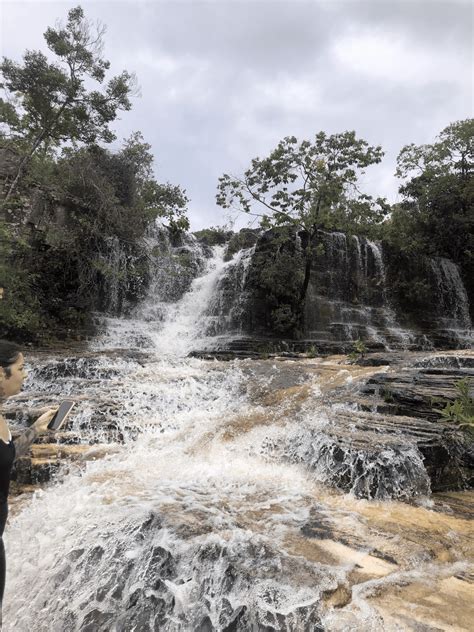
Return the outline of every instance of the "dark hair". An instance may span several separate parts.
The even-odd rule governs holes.
[[[4,368],[5,370],[6,377],[9,377],[11,374],[10,366],[15,363],[19,356],[21,352],[20,346],[15,343],[5,340],[0,340],[0,367]]]

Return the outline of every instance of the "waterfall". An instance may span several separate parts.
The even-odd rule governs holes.
[[[435,280],[437,292],[438,306],[438,313],[446,327],[456,329],[469,329],[471,326],[468,297],[460,276],[458,268],[452,261],[442,257],[430,259],[431,266]]]
[[[333,348],[338,345],[344,346],[360,338],[371,346],[389,349],[393,346],[405,348],[413,344],[414,338],[410,332],[399,325],[395,310],[390,303],[382,244],[363,237],[353,236],[349,239],[344,233],[334,232],[321,232],[320,237],[324,245],[324,253],[315,260],[315,271],[309,292],[306,318],[309,336],[314,339],[317,348]]]
[[[223,338],[234,338],[244,333],[244,325],[243,320],[246,308],[246,302],[250,298],[246,289],[246,282],[250,263],[256,247],[253,247],[239,251],[228,264],[220,277],[207,309],[208,322],[207,329],[208,336],[223,336]]]
[[[190,275],[174,284],[158,278],[151,282],[148,297],[126,317],[104,319],[105,330],[80,357],[33,354],[25,396],[30,406],[41,406],[68,396],[79,402],[69,427],[72,436],[91,443],[91,458],[59,471],[57,480],[12,510],[6,536],[8,571],[4,610],[4,632],[125,632],[155,630],[166,632],[243,632],[262,630],[291,632],[351,629],[357,631],[402,629],[383,623],[383,606],[374,601],[369,589],[384,591],[393,582],[393,592],[403,586],[398,572],[411,572],[419,584],[435,585],[439,595],[446,578],[462,576],[467,546],[458,517],[429,511],[427,474],[415,442],[396,432],[381,434],[378,427],[362,431],[355,427],[356,410],[342,411],[324,397],[321,374],[308,361],[244,360],[207,362],[188,355],[190,351],[212,346],[227,329],[238,330],[242,295],[252,251],[245,251],[226,262],[222,246],[208,252],[192,241],[166,250],[168,270],[187,268]],[[376,253],[368,243],[361,240],[361,275],[370,295],[370,279],[380,278]],[[339,390],[353,387],[347,368],[334,367],[328,380],[339,379]],[[333,256],[348,261],[347,240],[337,236]],[[442,535],[450,545],[444,550],[432,552]],[[404,506],[396,500],[415,497],[418,504]],[[424,623],[423,614],[411,608],[409,616]],[[357,602],[351,602],[351,585],[358,587]],[[377,301],[381,290],[375,287],[372,300]]]
[[[367,243],[373,254],[376,264],[377,273],[382,294],[383,308],[383,316],[387,330],[390,334],[390,338],[383,337],[384,345],[389,351],[392,344],[390,340],[395,340],[402,348],[407,349],[415,341],[415,337],[409,330],[402,328],[398,322],[396,314],[388,298],[389,294],[385,266],[383,258],[383,252],[381,243],[378,243],[367,240]]]
[[[170,302],[168,288],[160,282],[153,283],[148,297],[142,304],[138,305],[130,317],[118,319],[109,319],[105,321],[106,329],[103,336],[94,341],[93,348],[97,350],[113,349],[131,346],[151,350],[166,356],[185,357],[199,341],[212,344],[212,339],[208,339],[206,332],[209,327],[210,317],[207,313],[207,306],[214,293],[217,282],[229,264],[223,261],[223,246],[216,246],[210,259],[206,260],[204,266],[204,274],[193,279],[188,291],[177,302]]]

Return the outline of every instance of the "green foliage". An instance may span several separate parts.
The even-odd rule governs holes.
[[[447,402],[442,410],[438,411],[445,420],[452,422],[460,427],[474,433],[474,399],[472,395],[473,384],[468,378],[464,378],[455,384],[458,395],[456,399],[452,402]]]
[[[141,133],[136,133],[126,143],[124,149],[115,154],[94,145],[78,150],[66,149],[58,162],[55,178],[52,184],[56,191],[56,195],[73,203],[76,209],[71,216],[78,230],[87,234],[88,238],[95,237],[99,238],[103,235],[114,236],[130,241],[142,235],[149,223],[159,217],[167,221],[169,226],[177,230],[185,230],[189,224],[185,213],[188,200],[180,187],[156,182],[149,164],[154,161],[148,143],[140,143]],[[137,151],[131,160],[130,149],[132,142]]]
[[[211,247],[218,245],[224,245],[229,242],[232,237],[233,233],[225,227],[211,227],[209,228],[194,232],[193,234],[199,242]]]
[[[386,277],[387,285],[390,289],[390,296],[399,310],[404,316],[406,326],[423,326],[431,316],[439,312],[439,299],[433,279],[433,262],[418,249],[404,249],[391,243],[384,242],[384,250],[388,263],[386,270]]]
[[[255,252],[248,275],[248,283],[256,292],[257,300],[261,300],[265,307],[265,313],[262,317],[268,330],[286,337],[301,337],[301,310],[300,293],[304,275],[304,262],[302,253],[298,246],[295,236],[289,229],[283,227],[269,232],[264,235]]]
[[[313,235],[318,227],[341,228],[348,224],[358,225],[362,222],[375,223],[382,221],[388,211],[383,200],[374,201],[369,195],[359,193],[356,187],[359,175],[366,167],[380,162],[383,155],[381,147],[371,147],[366,141],[356,138],[355,132],[346,132],[328,136],[323,132],[319,132],[313,142],[305,140],[299,143],[295,137],[285,137],[266,159],[254,158],[251,165],[241,178],[224,174],[219,180],[216,203],[224,208],[234,208],[261,217],[261,227],[290,226]]]
[[[473,143],[474,133],[474,119],[465,119],[467,120],[454,122],[442,130],[434,144],[418,146],[411,144],[406,146],[400,151],[397,161],[397,168],[396,175],[402,178],[424,176],[426,181],[440,176],[455,175],[466,181],[470,176],[474,168],[474,147]]]
[[[0,249],[2,253],[0,260],[0,287],[4,289],[4,294],[0,302],[0,336],[15,338],[18,334],[26,329],[36,330],[40,327],[39,300],[34,291],[35,274],[30,274],[24,264],[32,254],[28,244],[14,238],[11,229],[3,220],[0,224]]]
[[[352,364],[358,361],[363,358],[368,351],[368,349],[364,342],[360,339],[353,342],[352,349],[351,353],[349,355],[349,359]]]
[[[219,180],[216,198],[217,204],[226,209],[233,208],[259,217],[262,229],[284,228],[303,233],[302,248],[305,265],[299,289],[298,323],[301,327],[303,307],[311,273],[311,262],[318,230],[322,228],[349,230],[363,230],[381,223],[388,213],[389,207],[383,199],[374,200],[370,195],[359,192],[357,185],[359,176],[364,173],[365,168],[381,161],[383,153],[380,147],[372,147],[364,140],[357,138],[355,132],[346,132],[327,136],[324,132],[317,133],[313,141],[306,140],[299,142],[294,136],[284,138],[266,159],[254,158],[250,167],[240,178],[225,173]],[[275,314],[275,322],[285,322],[289,312]]]
[[[384,238],[399,249],[409,254],[420,253],[432,256],[445,256],[459,264],[470,297],[474,294],[474,118],[453,123],[443,130],[433,144],[418,146],[412,144],[403,148],[398,157],[397,177],[405,179],[399,191],[403,197],[402,202],[394,208],[390,219],[384,227]]]
[[[194,265],[193,254],[189,251],[183,251],[174,256],[175,259],[178,266],[177,274],[181,274],[182,272],[181,268],[187,269],[191,269]]]
[[[29,177],[36,188],[22,189],[22,197],[14,196],[8,202],[10,233],[6,240],[12,252],[10,271],[5,276],[6,295],[11,298],[11,309],[7,312],[10,303],[4,302],[3,324],[15,338],[38,339],[43,331],[70,332],[89,326],[91,311],[106,308],[110,287],[119,286],[119,302],[113,309],[140,298],[149,279],[149,263],[142,247],[141,240],[152,220],[158,216],[164,217],[175,231],[181,225],[188,226],[183,207],[187,200],[179,187],[158,184],[148,168],[153,159],[145,142],[137,149],[141,136],[133,135],[136,150],[133,161],[129,154],[130,143],[126,144],[125,149],[114,154],[94,145],[79,149],[67,148],[58,160],[48,161],[44,170],[31,169]],[[155,191],[166,191],[158,205],[156,198],[147,197],[150,182]],[[126,254],[121,264],[113,257],[118,248]],[[23,254],[18,242],[24,242],[28,256]],[[31,165],[42,165],[39,154]]]
[[[237,233],[233,234],[228,243],[224,259],[227,261],[231,260],[236,253],[243,249],[251,248],[257,241],[260,231],[257,229],[243,228]]]
[[[387,388],[384,389],[383,388],[381,394],[384,401],[384,402],[388,403],[392,403],[394,402],[394,398],[393,394],[391,390]]]
[[[321,241],[316,247],[314,250],[314,252],[317,257],[321,257],[325,255],[326,253],[325,246]]]
[[[109,127],[119,111],[131,109],[130,97],[134,87],[134,78],[126,71],[104,83],[106,72],[111,65],[102,56],[104,28],[100,25],[94,30],[80,6],[69,10],[67,23],[56,28],[48,28],[44,35],[49,50],[56,55],[56,62],[50,63],[42,51],[25,51],[22,65],[4,57],[0,67],[2,81],[1,86],[5,91],[5,99],[0,99],[1,122],[9,139],[23,141],[22,159],[15,177],[6,196],[7,200],[12,195],[25,168],[33,155],[41,149],[45,151],[63,144],[80,142],[90,144],[100,141],[110,142],[116,138]],[[104,86],[102,90],[92,89],[92,81]]]
[[[155,179],[153,173],[153,166],[154,158],[151,152],[151,145],[145,142],[141,132],[134,132],[126,142],[118,155],[119,160],[127,167],[133,178],[134,186],[134,194],[133,205],[148,221],[156,219],[157,217],[165,219],[170,229],[179,232],[189,230],[189,221],[186,214],[188,199],[185,191],[178,186],[167,183],[158,183]]]
[[[306,355],[309,358],[316,358],[318,355],[318,353],[317,349],[315,345],[311,345],[309,349],[307,350]]]
[[[31,139],[39,139],[39,144],[58,144],[65,141],[78,141],[93,143],[100,139],[110,143],[115,137],[108,127],[119,110],[128,110],[132,107],[129,98],[133,83],[131,75],[125,71],[107,82],[102,92],[86,89],[91,80],[103,85],[110,63],[102,57],[104,27],[98,25],[94,32],[81,7],[69,10],[67,23],[55,29],[49,27],[43,35],[49,50],[56,55],[57,61],[51,64],[44,53],[37,51],[27,51],[24,55],[22,65],[4,57],[0,67],[3,77],[3,87],[17,99],[17,105],[2,99],[2,109],[9,114],[3,121],[9,125],[12,134]]]
[[[4,195],[2,209],[5,220],[0,268],[6,298],[1,303],[2,330],[15,338],[40,339],[46,331],[70,331],[90,324],[90,311],[107,307],[108,287],[118,287],[119,302],[133,301],[142,296],[149,274],[149,264],[140,241],[155,218],[162,218],[174,236],[190,228],[186,214],[187,196],[179,186],[157,182],[154,176],[151,148],[139,132],[133,133],[118,152],[112,153],[97,144],[116,139],[110,128],[119,111],[130,110],[135,79],[126,71],[106,81],[110,64],[102,55],[105,28],[99,24],[95,27],[87,20],[80,6],[69,10],[67,24],[47,29],[44,35],[48,47],[55,57],[52,62],[40,51],[26,51],[21,64],[5,58],[0,65],[5,98],[0,100],[0,145],[3,157],[7,157],[7,175],[0,188]],[[125,254],[117,261],[117,251]]]

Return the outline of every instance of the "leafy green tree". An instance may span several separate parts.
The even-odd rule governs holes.
[[[31,249],[25,241],[15,238],[9,227],[4,221],[0,220],[0,250],[1,254],[0,261],[0,287],[2,291],[0,298],[0,338],[10,337],[14,338],[25,329],[36,330],[40,327],[40,301],[33,287],[37,273],[27,265],[31,257]]]
[[[140,132],[134,134],[126,141],[122,150],[114,153],[95,145],[78,149],[66,149],[57,164],[57,172],[54,181],[57,196],[70,204],[72,217],[75,218],[77,230],[84,231],[84,238],[114,236],[124,241],[130,241],[142,236],[151,222],[158,217],[163,218],[173,230],[186,230],[189,224],[186,214],[187,198],[184,191],[178,186],[159,183],[155,180],[152,169],[153,156],[150,152],[150,145],[144,142]]]
[[[290,227],[302,234],[302,243],[305,268],[299,296],[300,304],[304,302],[310,279],[312,256],[318,246],[317,237],[319,229],[356,229],[380,223],[385,218],[388,208],[383,199],[374,200],[358,189],[358,178],[365,168],[381,161],[383,153],[380,147],[372,147],[364,140],[357,138],[355,132],[346,132],[327,136],[324,132],[319,132],[313,141],[306,140],[299,142],[294,136],[284,138],[266,159],[254,158],[250,167],[240,178],[226,174],[219,179],[216,203],[224,208],[232,208],[260,217],[262,228]]]
[[[433,256],[446,256],[459,264],[470,295],[474,294],[474,118],[451,123],[441,132],[434,143],[417,146],[413,144],[404,147],[398,157],[396,175],[405,180],[399,190],[404,199],[395,209],[386,227],[386,238],[397,246],[405,250],[419,252]]]
[[[28,223],[14,221],[0,223],[0,237],[4,242],[5,262],[0,261],[0,287],[5,287],[5,298],[0,304],[0,329],[17,339],[40,340],[45,332],[68,336],[73,332],[91,330],[90,312],[99,309],[124,310],[143,296],[149,281],[150,263],[142,238],[151,222],[160,215],[173,231],[188,224],[185,212],[186,196],[180,188],[157,183],[150,168],[153,162],[149,144],[142,143],[141,135],[134,134],[121,151],[114,153],[96,145],[64,149],[60,157],[47,164],[47,183],[39,181],[40,187],[32,187],[28,177],[28,190],[34,190],[30,202],[32,207],[27,215]],[[32,160],[40,166],[46,162],[37,155]],[[111,288],[115,288],[113,305],[109,301]],[[124,255],[119,263],[116,257],[118,251]]]
[[[436,177],[453,175],[457,177],[463,182],[467,182],[472,176],[474,169],[474,119],[467,119],[463,121],[455,122],[446,127],[439,135],[436,143],[417,146],[413,144],[407,145],[400,151],[397,161],[397,168],[396,175],[401,178],[414,177],[422,177],[426,180],[432,179]]]
[[[126,142],[119,154],[119,159],[128,166],[133,175],[135,184],[134,199],[135,206],[139,208],[141,213],[150,220],[160,217],[166,220],[170,228],[178,232],[189,230],[189,221],[186,214],[188,199],[185,191],[178,186],[168,183],[158,183],[155,179],[153,173],[153,166],[154,158],[151,152],[151,145],[145,142],[141,132],[135,132]]]
[[[3,125],[3,135],[16,142],[22,154],[15,175],[6,194],[5,202],[14,194],[23,173],[34,154],[42,149],[59,146],[66,142],[80,142],[90,144],[98,141],[111,142],[115,137],[108,125],[115,119],[119,110],[129,110],[131,106],[130,97],[134,88],[135,78],[126,71],[104,83],[110,63],[102,57],[104,26],[98,24],[95,30],[84,15],[83,9],[79,6],[69,10],[67,24],[47,29],[44,35],[48,48],[57,56],[57,62],[51,63],[42,51],[26,51],[21,65],[5,57],[0,66],[2,77],[1,87],[5,88],[6,98],[0,100],[0,121]],[[102,90],[89,90],[91,80],[104,85]]]

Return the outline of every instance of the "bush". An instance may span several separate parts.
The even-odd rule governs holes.
[[[361,339],[357,339],[353,344],[351,353],[349,355],[349,359],[352,364],[356,362],[364,357],[368,350],[366,345]]]
[[[228,230],[224,227],[212,227],[194,232],[193,234],[199,242],[211,247],[218,245],[225,245],[231,239],[233,235],[232,231]]]
[[[239,250],[250,248],[256,244],[260,231],[259,229],[253,229],[243,228],[237,233],[233,234],[228,244],[224,259],[228,262]]]
[[[458,396],[453,402],[447,402],[444,408],[439,411],[444,420],[454,423],[460,427],[474,433],[474,399],[471,393],[474,385],[470,382],[469,378],[464,378],[455,384]]]

